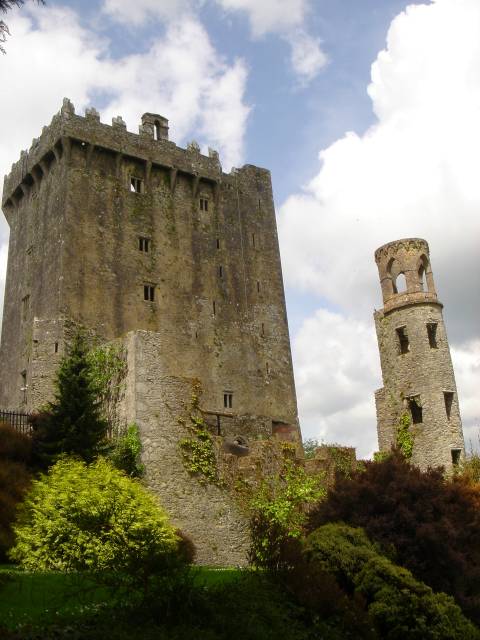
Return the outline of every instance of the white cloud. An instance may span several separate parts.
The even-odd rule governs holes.
[[[148,19],[155,18],[165,20],[174,18],[191,4],[191,0],[137,0],[133,3],[129,0],[104,0],[103,11],[116,21],[136,27],[143,25]]]
[[[291,47],[291,64],[294,71],[303,85],[307,84],[313,80],[319,72],[327,63],[327,57],[321,48],[320,40],[311,36],[300,28],[288,34],[286,38]]]
[[[141,115],[146,111],[158,112],[170,119],[171,138],[181,144],[195,137],[204,146],[209,145],[219,151],[225,169],[243,164],[244,138],[249,111],[244,99],[247,77],[246,65],[239,59],[229,66],[212,45],[206,31],[196,19],[191,17],[169,23],[165,35],[157,40],[145,53],[114,59],[109,55],[109,42],[93,32],[81,27],[76,13],[68,9],[51,7],[13,12],[8,22],[12,35],[8,42],[8,52],[0,61],[8,81],[8,91],[3,91],[0,109],[0,176],[8,173],[12,162],[18,160],[21,149],[28,148],[61,105],[63,96],[71,97],[78,113],[82,113],[97,91],[109,96],[101,118],[109,124],[111,116],[122,115],[131,131],[137,132]],[[0,216],[0,251],[4,251],[8,235],[7,224]],[[5,270],[0,263],[0,280]]]
[[[246,13],[248,17],[252,34],[256,37],[260,37],[268,33],[284,33],[302,25],[309,9],[309,0],[216,0],[226,11],[242,11]]]
[[[433,270],[440,299],[446,304],[447,327],[458,367],[460,400],[467,428],[480,412],[480,370],[472,364],[479,335],[480,298],[478,285],[480,222],[480,182],[478,178],[480,155],[480,5],[477,0],[438,0],[432,4],[411,6],[391,23],[386,50],[381,52],[372,68],[372,82],[368,90],[379,122],[362,136],[351,132],[320,153],[321,168],[304,191],[289,198],[282,208],[279,225],[286,284],[324,299],[351,322],[373,327],[372,307],[381,305],[380,290],[373,252],[380,244],[403,237],[416,236],[426,238],[430,243]],[[323,415],[324,427],[335,435],[340,416],[347,418],[351,411],[350,392],[357,386],[356,372],[351,372],[346,380],[326,379],[323,391],[329,397],[341,396],[336,416]],[[315,390],[313,377],[311,390],[300,386],[299,403],[301,408]],[[341,321],[328,328],[339,338],[340,354],[344,340]],[[326,341],[321,324],[310,337],[313,344]],[[297,360],[297,379],[302,378],[302,370],[308,367],[308,352],[303,360]],[[372,401],[369,417],[370,423],[376,424]],[[381,384],[379,378],[370,391]],[[363,400],[354,405],[360,410]]]

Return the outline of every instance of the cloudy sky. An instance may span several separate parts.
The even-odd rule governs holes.
[[[478,440],[480,409],[480,0],[291,0],[51,0],[41,9],[28,2],[22,10],[9,12],[6,20],[11,30],[6,56],[0,56],[0,174],[4,174],[59,108],[64,95],[71,98],[80,114],[87,106],[97,106],[105,123],[122,114],[130,130],[136,131],[140,115],[149,110],[170,118],[170,138],[182,146],[193,139],[220,151],[224,171],[247,162],[270,168],[273,177],[301,423],[304,436],[356,446],[360,456],[369,455],[377,446],[373,392],[382,385],[372,311],[382,305],[373,252],[380,244],[403,237],[418,236],[429,240],[434,277],[445,314],[456,374],[467,444]],[[3,291],[7,254],[8,226],[0,220],[0,287]]]

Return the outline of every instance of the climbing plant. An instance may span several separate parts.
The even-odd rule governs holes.
[[[221,484],[221,480],[219,474],[213,438],[209,431],[201,413],[199,405],[199,400],[201,392],[201,388],[199,384],[195,384],[193,389],[189,412],[188,422],[180,417],[179,422],[190,431],[190,436],[181,439],[179,443],[184,465],[187,471],[196,476],[200,483],[206,483]]]
[[[103,411],[112,431],[116,426],[116,410],[117,404],[124,389],[124,380],[127,370],[126,353],[124,347],[120,345],[110,344],[106,345],[101,345],[89,351],[87,358],[89,366],[91,381],[96,390]]]
[[[399,424],[397,425],[396,442],[397,447],[405,458],[407,460],[411,459],[413,452],[414,440],[414,436],[410,429],[412,421],[410,414],[405,411],[400,418]]]

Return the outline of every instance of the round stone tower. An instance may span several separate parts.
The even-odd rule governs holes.
[[[455,379],[442,312],[443,305],[438,301],[431,268],[428,243],[423,239],[409,238],[389,243],[376,250],[375,258],[379,271],[384,307],[374,313],[384,387],[375,393],[377,417],[377,426],[380,451],[388,451],[397,441],[398,429],[402,416],[408,416],[413,442],[412,462],[422,468],[442,465],[449,471],[464,457],[464,444]]]

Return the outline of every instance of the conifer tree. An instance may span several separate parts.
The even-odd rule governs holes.
[[[80,457],[87,462],[91,462],[99,452],[106,436],[107,423],[102,417],[97,388],[92,378],[90,365],[87,358],[87,344],[85,338],[81,333],[77,333],[72,342],[66,356],[62,359],[55,381],[56,391],[54,401],[48,404],[45,412],[39,415],[34,428],[36,427],[34,438],[37,457],[43,465],[51,465],[63,453]]]

